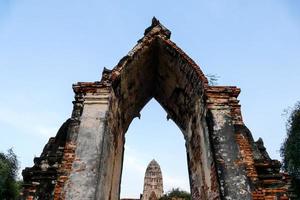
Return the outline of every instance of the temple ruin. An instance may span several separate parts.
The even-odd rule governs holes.
[[[147,167],[145,174],[144,181],[144,187],[142,196],[141,200],[149,200],[149,199],[153,200],[157,200],[162,197],[164,193],[163,188],[163,179],[161,170],[159,164],[153,159],[149,164]]]
[[[223,199],[232,200],[289,200],[289,186],[290,180],[287,175],[280,172],[281,163],[269,157],[261,139],[255,142],[250,132],[243,122],[240,105],[238,99],[240,89],[234,86],[210,86],[207,79],[197,64],[174,43],[170,40],[171,32],[154,18],[150,27],[146,29],[144,35],[137,44],[112,70],[104,69],[101,80],[94,82],[79,82],[73,85],[75,96],[73,111],[71,116],[62,126],[55,137],[49,139],[40,157],[34,158],[34,166],[23,170],[24,185],[22,195],[23,199],[58,200],[118,200],[120,196],[120,185],[124,152],[125,134],[130,124],[134,118],[139,116],[141,110],[152,97],[158,101],[168,114],[167,118],[173,120],[180,129],[185,138],[191,195],[193,200],[219,200]]]

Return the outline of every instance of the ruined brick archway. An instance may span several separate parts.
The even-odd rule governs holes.
[[[287,199],[287,186],[285,177],[279,173],[280,163],[269,158],[261,142],[255,143],[250,133],[243,123],[237,98],[240,91],[237,87],[209,86],[206,78],[196,63],[170,40],[170,31],[160,24],[158,20],[153,19],[151,26],[145,30],[144,36],[132,50],[111,70],[104,69],[101,81],[97,82],[81,82],[74,85],[75,98],[72,116],[62,127],[56,137],[49,140],[40,158],[36,158],[34,167],[24,169],[23,174],[25,182],[23,196],[29,199],[34,197],[38,199],[92,199],[115,200],[119,198],[125,138],[125,134],[131,122],[151,98],[155,98],[166,111],[168,115],[180,128],[185,138],[192,199],[196,200],[205,199],[213,200],[222,199],[262,199],[276,196],[282,199]]]

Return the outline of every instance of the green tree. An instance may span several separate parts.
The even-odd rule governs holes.
[[[209,85],[214,86],[218,85],[218,81],[220,77],[221,76],[219,76],[215,74],[206,74],[206,76],[208,79],[208,81]]]
[[[287,121],[287,136],[283,144],[282,144],[280,152],[283,159],[283,170],[289,173],[292,177],[292,186],[298,197],[295,199],[300,199],[300,102],[298,102],[291,111]]]
[[[171,200],[175,198],[180,198],[186,200],[191,200],[191,196],[190,193],[187,192],[179,189],[180,188],[175,188],[174,190],[174,188],[166,194],[162,197],[161,196],[160,200]]]
[[[16,156],[12,149],[10,149],[5,153],[0,152],[0,199],[5,200],[13,200],[18,198],[19,194],[20,182],[16,180],[19,167],[19,164]]]

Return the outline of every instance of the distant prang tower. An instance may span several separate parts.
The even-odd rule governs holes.
[[[144,187],[143,194],[141,200],[158,200],[159,198],[163,196],[163,182],[162,173],[159,164],[153,159],[149,164],[146,170],[145,174],[144,183]]]

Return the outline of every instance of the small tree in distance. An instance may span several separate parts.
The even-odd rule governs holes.
[[[16,181],[19,167],[19,164],[16,156],[12,149],[9,149],[6,154],[1,152],[0,153],[0,199],[3,200],[14,200],[18,198],[19,194],[20,182]]]
[[[287,137],[282,145],[280,150],[282,158],[283,158],[283,170],[289,173],[292,177],[292,185],[293,189],[297,194],[298,197],[295,199],[300,199],[300,102],[298,102],[291,111],[287,121]]]

